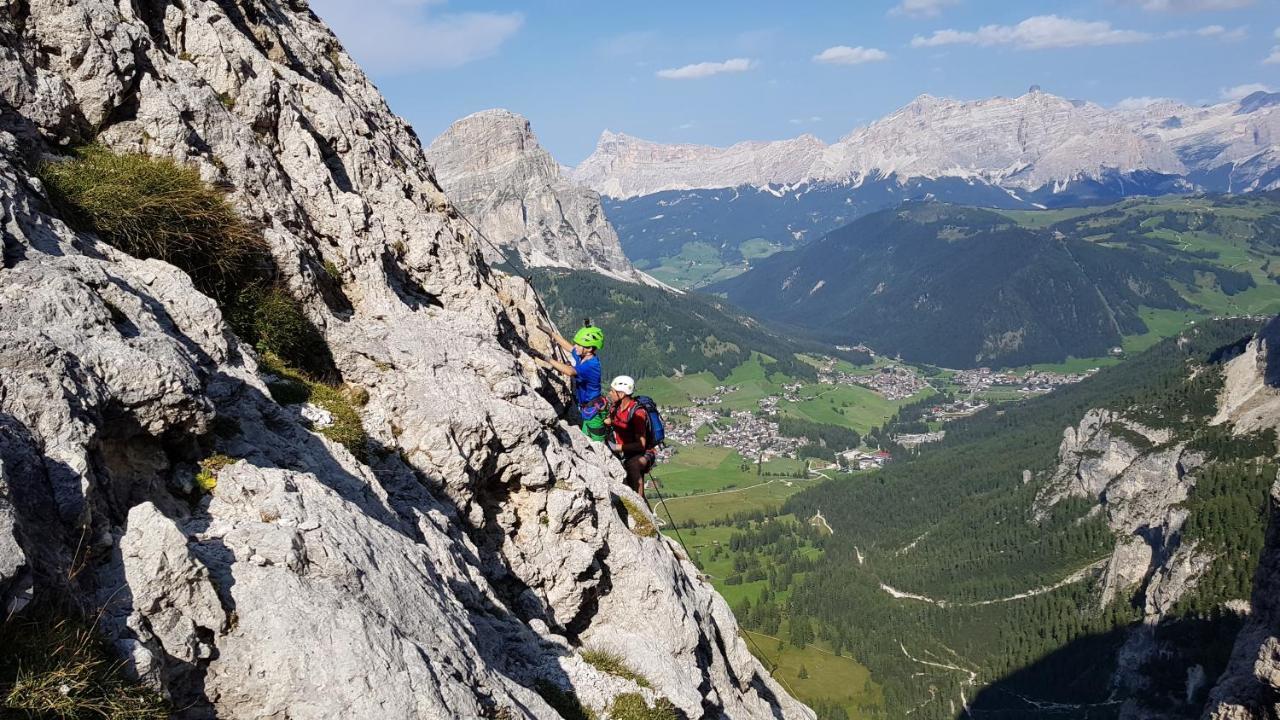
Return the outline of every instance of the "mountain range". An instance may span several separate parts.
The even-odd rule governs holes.
[[[640,267],[669,280],[691,275],[696,286],[725,268],[745,269],[754,253],[741,251],[742,243],[758,238],[780,248],[802,245],[871,212],[915,199],[936,199],[959,204],[1008,209],[1030,209],[1110,202],[1132,196],[1206,191],[1239,193],[1280,187],[1280,94],[1256,93],[1240,100],[1200,108],[1162,100],[1132,108],[1108,109],[1092,103],[1068,100],[1034,88],[1020,97],[965,101],[922,96],[899,110],[828,145],[811,136],[766,143],[741,143],[727,148],[659,144],[605,131],[594,153],[570,173],[572,178],[599,191],[626,253]],[[670,265],[707,264],[701,273],[677,273]],[[716,263],[689,259],[716,255]]]
[[[742,143],[726,148],[652,143],[609,131],[602,133],[595,152],[572,171],[572,178],[612,198],[625,199],[664,191],[752,186],[776,193],[793,191],[802,184],[838,183],[856,186],[886,178],[898,180],[956,178],[1003,187],[1012,195],[1061,194],[1075,183],[1149,174],[1184,180],[1175,187],[1236,192],[1280,187],[1280,94],[1255,93],[1241,100],[1205,107],[1194,107],[1171,101],[1159,101],[1134,109],[1114,109],[1062,98],[1034,87],[1021,97],[963,101],[922,95],[899,110],[826,146],[811,134],[783,141]]]

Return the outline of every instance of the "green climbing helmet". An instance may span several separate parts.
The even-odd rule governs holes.
[[[604,339],[603,331],[596,327],[583,327],[576,332],[573,341],[575,345],[592,348],[599,350],[603,349]]]

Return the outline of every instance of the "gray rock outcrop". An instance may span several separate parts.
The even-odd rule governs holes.
[[[1280,482],[1271,488],[1269,522],[1266,540],[1253,581],[1252,597],[1244,610],[1248,615],[1236,639],[1229,664],[1212,691],[1203,716],[1207,720],[1261,720],[1280,717]],[[1275,318],[1248,343],[1240,354],[1225,364],[1223,388],[1219,396],[1219,411],[1213,423],[1231,423],[1234,432],[1257,432],[1280,424],[1280,355],[1272,351],[1280,337],[1280,318]]]
[[[1057,504],[1071,497],[1097,501],[1095,512],[1101,512],[1117,541],[1103,573],[1100,604],[1105,607],[1123,594],[1141,588],[1146,593],[1148,618],[1154,623],[1194,582],[1211,560],[1198,554],[1193,546],[1180,544],[1180,533],[1188,515],[1181,505],[1194,485],[1193,471],[1204,462],[1203,454],[1187,450],[1185,443],[1174,442],[1170,430],[1151,428],[1111,410],[1094,409],[1087,412],[1076,427],[1066,427],[1059,450],[1059,465],[1054,475],[1038,494],[1032,514],[1042,522]],[[1177,554],[1176,572],[1160,571]]]
[[[481,249],[434,180],[419,143],[302,0],[149,2],[30,0],[0,3],[0,204],[4,269],[0,273],[0,591],[9,605],[66,596],[101,614],[100,626],[134,673],[164,691],[184,718],[557,717],[536,689],[556,685],[599,712],[621,691],[668,698],[689,717],[811,718],[750,655],[724,602],[670,540],[635,535],[617,499],[630,496],[611,457],[560,420],[565,388],[533,363],[528,348],[551,352],[548,340],[531,328],[544,314],[527,284],[488,269]],[[295,409],[276,404],[259,372],[257,355],[229,330],[216,303],[196,290],[190,277],[165,262],[133,258],[55,216],[34,170],[46,151],[92,139],[117,151],[145,152],[198,168],[205,180],[228,187],[237,210],[257,224],[289,289],[321,332],[344,381],[368,394],[360,416],[371,440],[365,460],[308,427]],[[581,648],[609,648],[649,679],[649,688],[603,673],[583,661]],[[210,495],[191,491],[197,462],[212,451],[229,457]]]
[[[515,249],[524,264],[534,267],[557,267],[592,270],[612,277],[634,282],[643,279],[624,255],[616,233],[605,216],[599,195],[588,187],[574,183],[562,174],[562,168],[538,142],[527,120],[513,112],[497,109],[476,113],[456,121],[426,149],[427,158],[444,192],[492,242]],[[490,247],[485,251],[491,262],[502,260],[498,253]]]

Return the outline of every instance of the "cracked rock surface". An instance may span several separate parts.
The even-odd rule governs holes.
[[[551,351],[548,339],[531,328],[546,315],[527,284],[492,271],[426,163],[422,147],[302,0],[187,0],[183,4],[97,0],[0,0],[0,208],[4,269],[0,273],[0,592],[4,603],[69,596],[103,615],[100,626],[133,673],[166,692],[183,718],[557,717],[534,688],[545,682],[573,692],[599,712],[621,691],[668,698],[689,717],[812,718],[750,655],[724,602],[670,540],[635,536],[616,502],[626,491],[614,459],[559,419],[568,399],[562,383],[538,370],[527,350]],[[34,170],[53,150],[93,139],[119,152],[142,152],[196,167],[206,181],[230,188],[232,203],[260,229],[287,285],[324,336],[343,381],[368,393],[360,417],[371,439],[367,462],[318,433],[296,409],[273,401],[252,351],[230,332],[217,305],[168,263],[131,257],[69,226],[52,211]],[[581,660],[584,647],[612,649],[648,678],[651,689],[602,673]],[[229,457],[209,495],[192,489],[198,462],[213,452]]]

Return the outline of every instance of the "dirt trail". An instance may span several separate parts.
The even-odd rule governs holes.
[[[1076,571],[1059,582],[1006,597],[981,601],[961,602],[955,602],[933,598],[927,596],[899,590],[880,581],[879,587],[888,594],[897,599],[910,599],[933,604],[939,607],[976,607],[1009,602],[1045,594],[1085,579],[1094,571],[1105,566],[1110,558],[1104,558]]]
[[[819,509],[814,516],[810,520],[811,525],[820,523],[827,531],[829,534],[834,535],[834,531]]]

